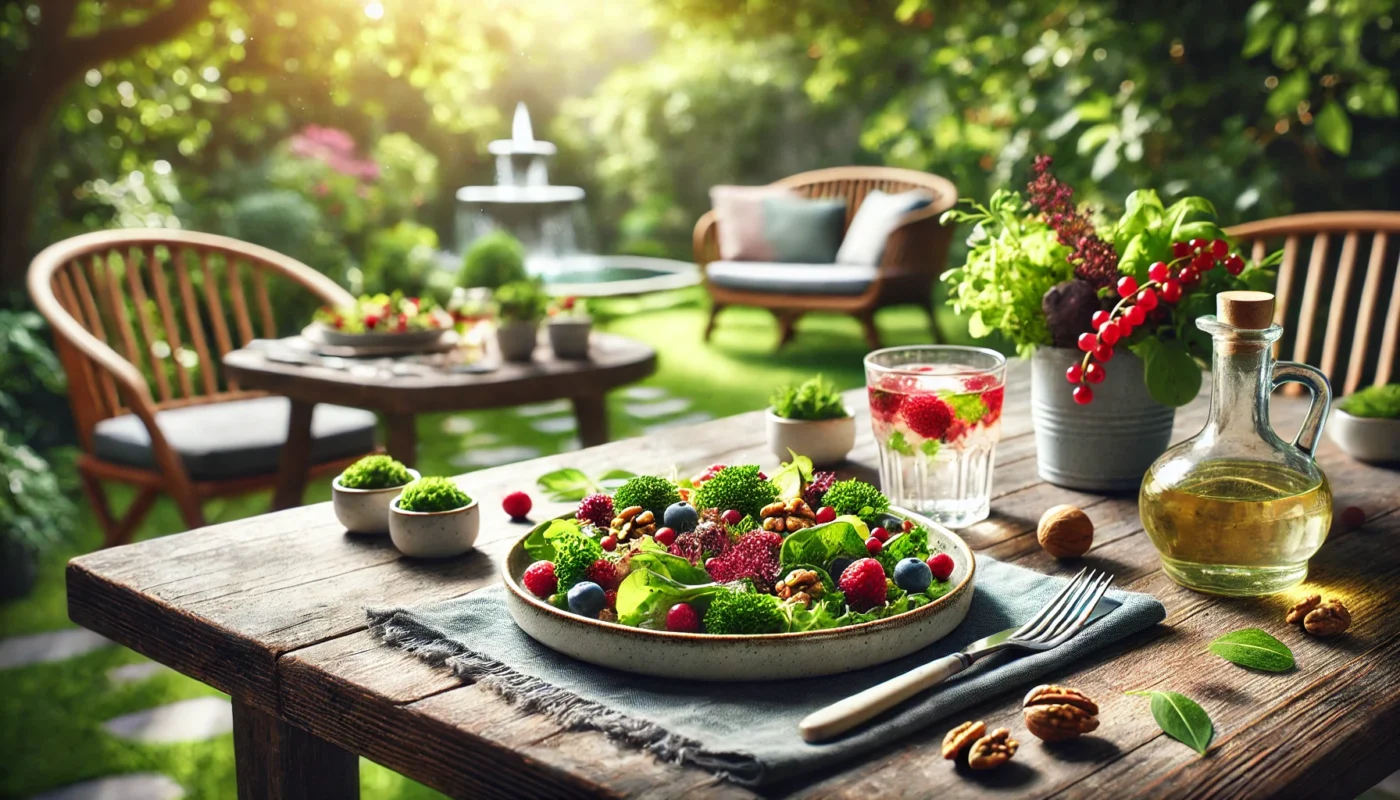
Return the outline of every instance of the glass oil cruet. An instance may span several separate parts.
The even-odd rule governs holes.
[[[1146,531],[1162,557],[1164,571],[1176,582],[1201,592],[1248,597],[1279,592],[1305,580],[1309,558],[1319,549],[1331,525],[1332,496],[1328,481],[1312,456],[1330,406],[1331,390],[1327,379],[1318,369],[1295,362],[1272,362],[1271,345],[1282,336],[1282,327],[1272,323],[1275,296],[1266,292],[1232,291],[1217,295],[1217,315],[1198,318],[1197,326],[1213,336],[1213,389],[1208,421],[1200,434],[1167,450],[1148,470],[1140,490],[1140,514]],[[1312,402],[1297,437],[1290,445],[1277,435],[1269,422],[1269,398],[1273,389],[1286,382],[1302,383],[1312,391]]]

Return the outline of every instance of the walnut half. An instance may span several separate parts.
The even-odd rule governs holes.
[[[1344,632],[1350,625],[1352,620],[1349,612],[1339,599],[1334,598],[1310,611],[1304,619],[1305,630],[1312,635],[1323,637],[1338,635]]]
[[[1027,695],[1023,703],[1023,716],[1028,730],[1044,742],[1065,741],[1096,730],[1099,724],[1097,718],[1098,708],[1095,702],[1082,692],[1073,688],[1056,685],[1042,685],[1034,688]]]
[[[986,734],[986,725],[981,721],[967,721],[950,730],[945,737],[941,750],[943,758],[954,761],[976,742]]]
[[[1019,748],[1019,743],[1010,737],[1010,731],[1005,728],[999,728],[974,743],[968,755],[968,766],[974,770],[989,770],[1004,764],[1012,758]]]
[[[1307,615],[1321,603],[1321,596],[1318,594],[1311,594],[1297,603],[1287,612],[1286,621],[1289,624],[1301,624]]]

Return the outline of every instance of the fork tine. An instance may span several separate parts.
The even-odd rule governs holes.
[[[1074,590],[1062,602],[1058,603],[1053,613],[1049,615],[1037,625],[1026,633],[1024,638],[1030,641],[1041,641],[1053,637],[1055,631],[1059,629],[1064,621],[1077,609],[1082,598],[1091,591],[1100,574],[1097,570],[1090,570],[1083,580],[1075,582]]]
[[[1113,581],[1114,576],[1106,574],[1086,601],[1078,611],[1071,619],[1070,624],[1061,631],[1047,643],[1051,647],[1056,646],[1073,637],[1083,628],[1092,612]]]
[[[1044,620],[1067,595],[1075,589],[1077,584],[1083,579],[1088,568],[1084,567],[1054,598],[1049,601],[1027,622],[1013,634],[1012,639],[1021,638],[1032,628]]]

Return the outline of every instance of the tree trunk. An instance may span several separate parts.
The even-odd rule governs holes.
[[[52,121],[53,110],[57,103],[56,96],[38,104],[5,103],[0,109],[4,122],[0,132],[0,290],[21,290],[29,261],[35,253],[31,242],[37,186],[35,181],[42,144]]]

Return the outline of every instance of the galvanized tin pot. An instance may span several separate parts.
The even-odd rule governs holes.
[[[1137,491],[1149,466],[1168,448],[1176,410],[1153,400],[1144,382],[1142,361],[1122,347],[1106,367],[1107,379],[1094,387],[1094,402],[1081,406],[1072,399],[1072,387],[1065,378],[1066,370],[1084,355],[1075,349],[1039,347],[1032,358],[1032,416],[1036,439],[1039,477],[1056,485],[1073,489],[1101,492]]]

